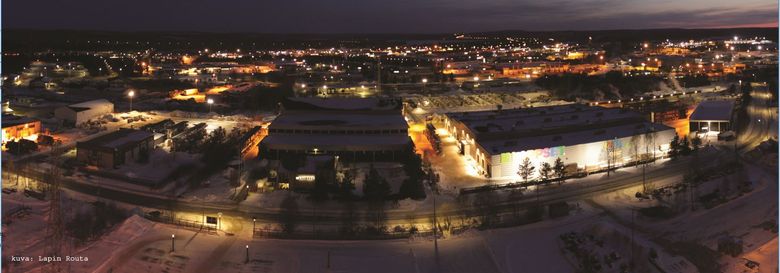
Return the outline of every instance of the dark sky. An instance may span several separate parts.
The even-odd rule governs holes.
[[[400,33],[467,32],[501,30],[574,30],[666,28],[709,28],[761,26],[776,27],[778,23],[777,0],[507,0],[131,0],[12,0],[3,2],[3,28],[122,30],[166,30],[228,32],[305,33]]]

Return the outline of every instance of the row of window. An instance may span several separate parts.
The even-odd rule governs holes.
[[[406,134],[408,130],[404,129],[396,129],[374,130],[312,130],[290,129],[269,129],[269,133],[277,133],[300,134],[321,134],[344,135],[352,135],[375,134],[399,134],[401,133]]]

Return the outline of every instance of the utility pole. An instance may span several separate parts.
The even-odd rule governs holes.
[[[48,178],[50,182],[49,189],[50,198],[49,219],[47,227],[47,235],[49,242],[47,245],[49,250],[44,253],[48,256],[62,256],[61,254],[62,242],[64,238],[63,229],[64,228],[61,210],[60,185],[60,169],[59,159],[55,156],[59,153],[53,152],[53,165],[50,169]],[[46,267],[48,272],[62,272],[61,263],[55,262]],[[55,147],[53,151],[58,150],[59,147]]]

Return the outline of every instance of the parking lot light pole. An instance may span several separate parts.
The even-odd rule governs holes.
[[[132,90],[131,89],[128,93],[128,95],[130,102],[130,112],[134,111],[131,109],[133,109],[132,105],[133,101],[133,96],[134,98],[135,92]]]
[[[249,246],[247,245],[245,246],[246,252],[245,263],[248,263],[249,261]]]

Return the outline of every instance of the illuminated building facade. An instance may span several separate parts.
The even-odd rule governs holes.
[[[2,142],[3,144],[9,141],[15,141],[21,139],[36,140],[41,131],[41,121],[36,119],[8,114],[4,114],[2,117]]]
[[[457,139],[460,151],[475,169],[478,174],[493,178],[509,178],[518,177],[517,173],[521,163],[527,157],[538,170],[544,162],[552,164],[558,157],[567,165],[586,172],[622,165],[655,156],[662,156],[668,149],[669,143],[676,133],[673,128],[661,124],[651,123],[637,113],[621,108],[607,108],[575,104],[570,105],[491,111],[455,113],[446,114],[445,128]]]

